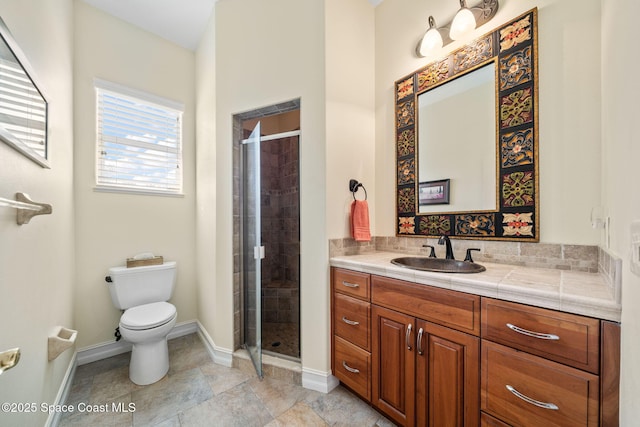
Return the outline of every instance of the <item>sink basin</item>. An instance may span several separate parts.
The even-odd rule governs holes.
[[[418,270],[447,273],[478,273],[486,270],[485,267],[479,264],[471,262],[448,259],[444,259],[423,257],[401,257],[392,259],[391,263],[399,266]]]

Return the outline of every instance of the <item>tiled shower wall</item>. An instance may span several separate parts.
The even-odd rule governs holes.
[[[262,265],[263,321],[278,323],[297,323],[299,318],[299,169],[298,137],[290,137],[261,143],[262,194],[261,199],[262,239],[266,255]]]

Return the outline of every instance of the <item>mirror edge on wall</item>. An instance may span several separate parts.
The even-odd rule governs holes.
[[[14,135],[9,130],[4,128],[0,124],[0,139],[8,145],[45,169],[51,167],[48,157],[49,150],[48,141],[48,112],[49,104],[46,96],[42,89],[41,84],[36,84],[36,79],[35,74],[27,58],[20,48],[6,24],[0,16],[0,39],[4,42],[8,49],[13,55],[31,83],[40,96],[44,105],[44,138],[43,142],[44,148],[44,156],[38,153]]]
[[[537,8],[534,8],[487,34],[454,51],[444,59],[435,61],[396,81],[394,87],[396,155],[396,191],[397,236],[432,237],[446,235],[455,238],[538,242],[539,238],[538,128],[538,79]],[[496,134],[498,173],[497,191],[499,202],[496,211],[436,213],[417,213],[417,124],[416,100],[419,94],[436,85],[442,84],[491,60],[496,60],[499,78],[496,82],[498,97],[498,128]]]

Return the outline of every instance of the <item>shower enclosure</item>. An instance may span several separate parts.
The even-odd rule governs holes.
[[[260,377],[262,352],[298,361],[300,357],[300,260],[299,135],[299,100],[286,105],[291,109],[273,114],[273,108],[258,110],[235,117],[235,133],[243,138],[234,153],[234,166],[236,178],[233,191],[237,193],[237,215],[233,215],[239,235],[234,239],[234,252],[238,255],[236,291],[234,297],[236,312],[236,347],[244,346],[248,351]]]

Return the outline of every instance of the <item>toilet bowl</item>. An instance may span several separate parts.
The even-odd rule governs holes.
[[[129,370],[131,381],[139,385],[148,385],[156,382],[165,376],[169,368],[169,360],[167,342],[167,336],[175,326],[177,315],[176,307],[166,302],[157,302],[134,307],[125,311],[121,317],[119,324],[119,330],[123,339],[128,342],[132,343],[132,351]]]
[[[106,280],[108,284],[113,303],[118,308],[124,310],[119,323],[119,330],[123,339],[133,345],[129,370],[129,376],[132,382],[139,385],[147,385],[156,382],[165,376],[169,368],[167,337],[175,325],[177,317],[176,307],[168,302],[172,294],[176,276],[176,262],[168,262],[161,265],[128,268],[122,267],[111,267]]]

